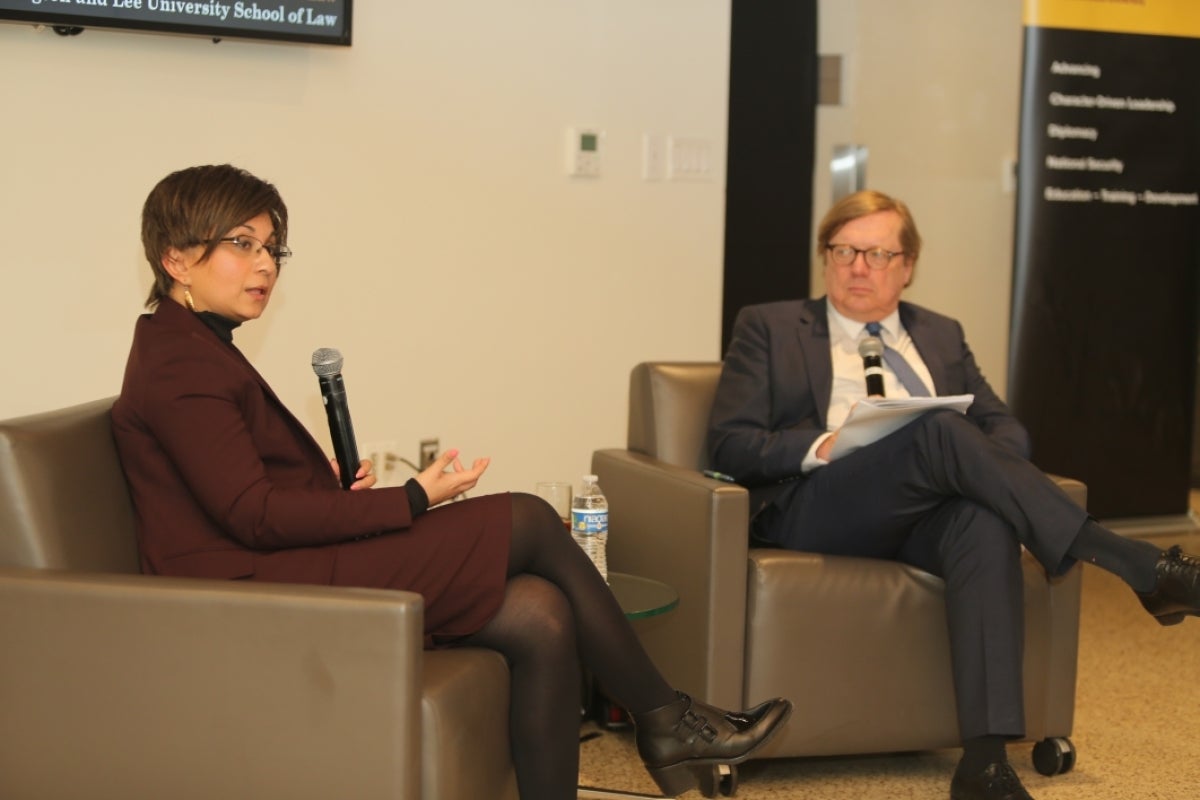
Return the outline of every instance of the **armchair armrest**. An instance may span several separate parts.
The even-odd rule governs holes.
[[[1050,473],[1046,473],[1049,478],[1053,481],[1077,504],[1083,508],[1087,509],[1087,488],[1086,484],[1076,479],[1057,475]]]
[[[647,649],[668,680],[678,688],[724,707],[740,707],[744,670],[744,650],[748,563],[748,494],[744,488],[705,477],[696,470],[679,467],[629,450],[609,449],[594,452],[591,464],[610,506],[610,532],[607,557],[610,569],[654,578],[672,586],[680,595],[679,607],[671,613],[643,621],[638,630]]]
[[[1029,607],[1031,600],[1027,599],[1027,618],[1036,615],[1045,620],[1041,634],[1044,639],[1040,646],[1036,641],[1027,650],[1026,661],[1044,653],[1044,663],[1037,668],[1048,677],[1044,695],[1036,705],[1044,714],[1044,725],[1040,737],[1067,736],[1073,728],[1074,702],[1061,699],[1074,697],[1077,672],[1082,583],[1082,569],[1077,565],[1062,576],[1047,578],[1047,591],[1039,595],[1045,606],[1037,610]],[[1081,508],[1087,508],[1087,485],[1077,479],[1046,473]],[[1036,719],[1027,718],[1028,735],[1037,730]]]
[[[0,782],[5,796],[72,798],[255,797],[261,800],[341,797],[349,785],[362,798],[416,798],[420,796],[422,601],[418,595],[393,591],[8,568],[0,568],[0,682],[4,711],[0,716]]]

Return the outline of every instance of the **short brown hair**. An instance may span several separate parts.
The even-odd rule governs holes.
[[[874,190],[863,190],[842,198],[831,207],[818,226],[817,237],[817,257],[822,258],[834,235],[846,224],[856,219],[878,212],[895,211],[903,221],[900,233],[901,246],[906,257],[915,263],[921,250],[922,241],[914,220],[907,206],[901,201]]]
[[[275,243],[286,246],[288,216],[286,206],[276,188],[245,170],[226,164],[192,167],[174,172],[162,179],[147,196],[142,212],[142,244],[155,278],[145,306],[152,308],[168,296],[174,281],[162,265],[162,256],[172,247],[180,249],[203,244],[206,248],[200,260],[208,258],[217,245],[215,238],[261,214],[267,213],[273,221]]]

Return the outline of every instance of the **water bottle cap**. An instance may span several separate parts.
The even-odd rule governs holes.
[[[594,483],[598,481],[598,476],[593,474],[585,475],[584,474],[583,479],[584,483]]]

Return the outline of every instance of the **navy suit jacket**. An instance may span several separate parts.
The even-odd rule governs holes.
[[[707,445],[712,466],[750,488],[752,517],[803,479],[800,466],[814,441],[826,431],[826,418],[832,390],[832,364],[825,297],[747,306],[737,316],[711,413]],[[966,343],[961,325],[955,320],[916,305],[901,302],[898,316],[932,375],[936,395],[975,394],[966,415],[997,441],[1025,458],[1029,457],[1029,434],[987,383]]]

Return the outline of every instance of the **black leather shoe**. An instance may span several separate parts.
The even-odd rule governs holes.
[[[1186,615],[1200,615],[1200,559],[1183,553],[1179,546],[1174,546],[1161,556],[1156,566],[1157,582],[1154,591],[1138,595],[1143,605],[1163,626],[1181,623]]]
[[[674,797],[695,786],[705,770],[711,771],[713,765],[741,763],[776,733],[790,714],[792,706],[789,701],[777,698],[742,712],[729,712],[694,700],[684,693],[678,693],[677,701],[647,712],[633,714],[638,751],[647,769],[665,796]]]
[[[951,800],[1033,800],[1023,786],[1012,767],[1007,761],[990,763],[981,772],[971,775],[963,774],[960,766],[953,777],[951,787]]]

